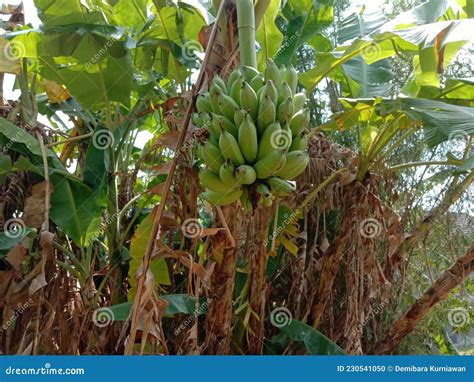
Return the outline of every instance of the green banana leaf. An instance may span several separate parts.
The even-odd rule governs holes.
[[[401,29],[396,29],[389,31],[383,31],[375,33],[372,38],[358,38],[349,45],[340,47],[334,52],[317,55],[317,63],[316,67],[300,75],[300,81],[309,91],[313,90],[317,84],[337,68],[356,57],[361,56],[368,65],[399,53],[408,56],[414,56],[420,54],[420,50],[425,52],[420,55],[420,65],[429,62],[430,64],[423,73],[429,78],[434,66],[439,67],[445,67],[451,61],[455,54],[465,43],[474,39],[473,34],[469,32],[474,28],[474,20],[470,19],[440,22]],[[442,43],[438,44],[440,38]]]
[[[50,216],[54,223],[58,225],[77,245],[86,245],[86,237],[90,224],[100,216],[101,209],[98,203],[101,195],[100,191],[94,191],[81,182],[73,181],[62,176],[54,175],[50,177],[53,185],[53,191],[51,197],[51,203]]]
[[[340,44],[358,37],[362,37],[367,35],[378,29],[388,21],[384,14],[379,9],[371,12],[365,12],[365,9],[359,13],[353,13],[345,19],[341,21],[339,30],[338,31],[337,41]]]
[[[367,121],[367,115],[381,109],[385,113],[395,114],[401,112],[407,116],[413,122],[420,122],[423,127],[424,137],[429,147],[434,147],[441,143],[455,138],[472,136],[474,133],[474,107],[459,106],[439,101],[426,99],[406,98],[399,98],[394,100],[388,99],[343,99],[341,100],[348,110],[333,116],[333,120],[326,125],[329,128],[336,128],[342,124],[346,128],[351,128],[360,121]]]
[[[272,0],[256,32],[256,39],[261,48],[257,55],[258,67],[263,72],[266,60],[275,56],[279,50],[284,37],[275,23],[280,8],[281,0]]]
[[[335,343],[321,333],[310,326],[298,320],[291,320],[291,322],[279,329],[288,336],[292,341],[304,343],[310,355],[345,355],[344,351]]]
[[[298,48],[306,42],[329,26],[333,20],[333,0],[288,0],[284,8],[282,13],[288,23],[285,30],[283,42],[275,57],[275,62],[279,65],[288,65],[292,60]]]
[[[196,309],[196,299],[194,296],[185,294],[173,294],[171,295],[163,295],[159,297],[168,302],[168,305],[165,312],[166,315],[172,315],[182,313],[182,314],[195,315]],[[128,318],[133,302],[128,302],[115,305],[109,307],[113,314],[114,321],[124,321]],[[200,315],[205,314],[207,305],[206,299],[200,299],[200,304],[197,313]]]

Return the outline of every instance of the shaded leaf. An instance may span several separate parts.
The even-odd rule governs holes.
[[[194,296],[183,294],[174,294],[172,295],[163,295],[159,297],[168,302],[168,305],[165,312],[166,315],[172,315],[180,313],[191,315],[195,315],[196,307],[196,299]],[[114,321],[124,321],[128,319],[133,302],[127,302],[125,303],[119,304],[108,307],[112,312],[113,314]],[[205,298],[201,298],[200,305],[197,313],[200,315],[205,314],[207,305]]]
[[[291,340],[304,343],[308,351],[312,355],[345,355],[342,349],[335,343],[318,331],[304,323],[296,320],[291,320],[290,324],[281,327],[281,331],[287,335]]]
[[[61,176],[54,175],[50,178],[53,184],[54,191],[51,196],[51,204],[50,217],[58,226],[65,233],[71,237],[76,244],[81,245],[85,243],[85,237],[89,226],[94,219],[99,215],[100,211],[97,201],[100,195],[81,183],[72,181]]]
[[[352,14],[342,21],[338,30],[338,42],[341,43],[359,37],[365,36],[376,30],[388,21],[384,14],[378,9],[376,11],[355,13]]]
[[[11,249],[18,245],[27,237],[35,231],[27,227],[24,227],[19,230],[14,232],[18,232],[18,234],[11,235],[7,235],[5,231],[0,231],[0,258],[5,257]]]

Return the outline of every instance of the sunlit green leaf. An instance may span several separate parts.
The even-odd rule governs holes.
[[[283,37],[282,33],[280,32],[275,23],[280,6],[281,0],[275,0],[270,2],[270,4],[263,18],[259,27],[256,32],[256,39],[262,49],[258,52],[258,67],[262,70],[265,64],[265,62],[268,58],[272,58],[279,50]]]

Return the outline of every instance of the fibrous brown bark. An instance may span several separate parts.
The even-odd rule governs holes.
[[[313,294],[315,298],[311,311],[312,324],[314,328],[318,327],[326,306],[329,302],[333,285],[343,257],[347,238],[344,236],[339,236],[334,245],[330,247],[325,255],[326,257],[315,292]]]
[[[392,353],[406,336],[411,333],[419,322],[432,310],[435,305],[444,300],[453,289],[460,285],[469,274],[474,271],[474,246],[473,244],[464,256],[459,259],[454,265],[443,273],[437,280],[412,306],[402,317],[398,319],[384,338],[373,346],[373,353],[378,354],[388,354]]]
[[[293,280],[290,291],[288,295],[288,299],[289,307],[295,319],[301,320],[302,313],[302,301],[305,295],[305,288],[306,284],[305,275],[305,270],[307,254],[307,241],[308,237],[306,225],[305,223],[305,229],[300,234],[296,240],[298,247],[298,253],[296,257],[292,262],[291,266],[292,276],[292,280]]]
[[[247,240],[253,240],[255,244],[254,248],[250,248],[248,254],[249,276],[249,283],[250,287],[249,296],[251,308],[255,314],[252,314],[249,320],[249,337],[248,350],[249,354],[261,354],[263,350],[264,331],[266,279],[267,264],[268,256],[266,246],[271,218],[271,209],[261,207],[256,210],[253,223],[255,231],[253,237],[247,238]]]
[[[330,300],[334,283],[341,264],[352,227],[352,218],[357,199],[357,188],[354,188],[352,195],[348,196],[345,202],[345,212],[342,220],[342,224],[340,232],[332,244],[324,255],[324,261],[317,285],[312,295],[311,318],[313,327],[316,328],[318,327],[327,305]]]
[[[228,238],[225,238],[222,250],[215,248],[215,255],[220,258],[214,258],[216,265],[212,274],[208,302],[205,325],[206,331],[206,346],[205,353],[215,355],[225,355],[230,353],[232,337],[233,297],[233,293],[235,281],[237,251],[237,247],[231,247]],[[230,231],[234,238],[238,238],[240,228],[238,212],[238,207],[234,205],[230,205],[223,208],[224,215]],[[220,232],[225,235],[224,231]],[[216,240],[220,239],[216,236]]]

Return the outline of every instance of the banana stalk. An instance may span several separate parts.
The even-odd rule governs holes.
[[[241,66],[246,66],[256,68],[257,66],[255,43],[256,39],[255,34],[255,18],[253,0],[240,0],[236,2],[238,27],[240,54],[240,60]]]

